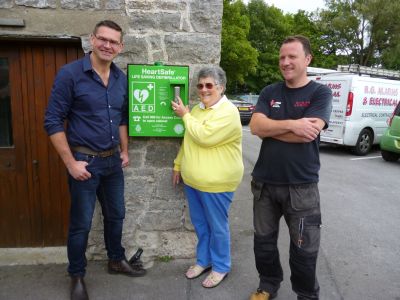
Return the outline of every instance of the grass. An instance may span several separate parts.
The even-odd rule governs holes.
[[[174,260],[174,257],[167,255],[163,256],[159,256],[157,259],[158,261],[166,263],[171,261]]]

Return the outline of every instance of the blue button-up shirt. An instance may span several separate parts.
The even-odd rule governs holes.
[[[127,111],[127,79],[124,73],[112,62],[108,85],[106,87],[99,76],[92,67],[89,54],[83,58],[62,67],[56,77],[52,89],[45,117],[45,129],[49,135],[64,131],[64,121],[67,120],[66,133],[67,139],[70,146],[84,146],[96,151],[104,151],[115,147],[120,144],[119,129],[119,125],[127,125],[128,120]]]

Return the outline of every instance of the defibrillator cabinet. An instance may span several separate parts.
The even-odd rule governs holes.
[[[129,136],[168,137],[182,137],[184,134],[184,125],[182,119],[176,115],[172,109],[171,103],[178,94],[185,105],[188,105],[189,93],[189,66],[173,66],[160,64],[150,65],[128,64],[127,72],[128,76],[129,125]]]

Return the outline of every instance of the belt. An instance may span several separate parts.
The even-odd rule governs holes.
[[[70,147],[73,152],[79,152],[85,154],[94,156],[98,157],[102,157],[102,158],[111,156],[119,150],[119,148],[118,146],[109,150],[102,151],[98,152],[94,151],[89,148],[82,146],[72,146]]]

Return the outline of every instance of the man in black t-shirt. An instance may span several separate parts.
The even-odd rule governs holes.
[[[319,157],[319,134],[321,130],[327,128],[331,111],[332,94],[329,88],[307,78],[307,67],[312,60],[310,41],[304,36],[293,36],[287,38],[283,43],[280,50],[279,66],[285,81],[270,85],[262,90],[250,124],[251,132],[263,140],[258,158],[252,174],[253,178],[251,185],[254,198],[254,249],[256,265],[260,278],[258,290],[252,294],[250,300],[267,300],[275,297],[283,279],[283,273],[279,258],[277,244],[280,217],[284,216],[290,235],[290,260],[292,289],[300,299],[319,299],[319,287],[316,275],[316,265],[320,240],[321,217],[318,186],[320,164]]]

